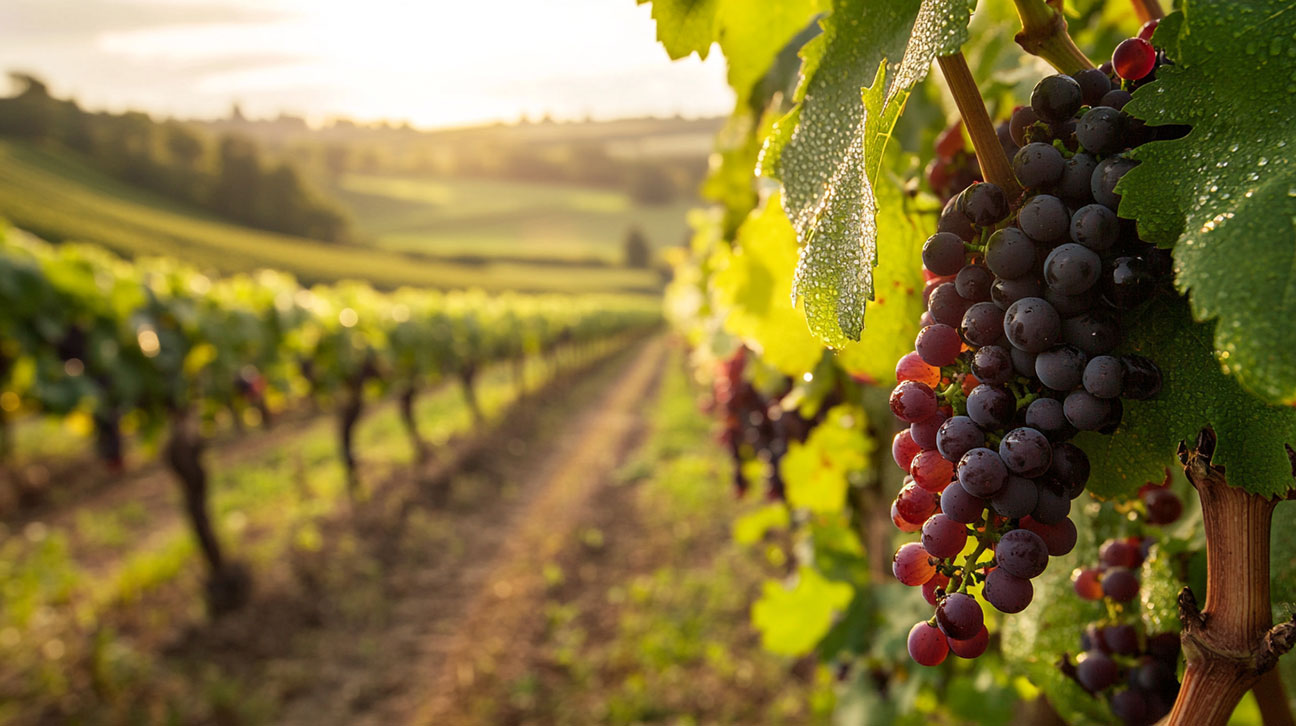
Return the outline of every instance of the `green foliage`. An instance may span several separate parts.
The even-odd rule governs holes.
[[[802,508],[814,513],[832,513],[841,511],[845,507],[851,474],[867,470],[870,455],[877,444],[866,435],[867,426],[862,409],[854,406],[837,406],[829,411],[823,423],[816,427],[804,443],[793,442],[780,463],[780,469],[787,486],[787,503],[794,508]]]
[[[763,646],[773,653],[794,656],[808,654],[832,626],[834,616],[851,602],[854,590],[847,584],[830,581],[813,568],[802,566],[790,583],[767,582],[763,587],[761,597],[752,607],[752,623],[760,633]]]
[[[1088,453],[1093,469],[1088,488],[1100,497],[1131,497],[1144,482],[1162,480],[1166,467],[1177,466],[1174,456],[1180,441],[1191,445],[1202,427],[1212,425],[1219,437],[1214,461],[1227,468],[1230,484],[1264,496],[1280,495],[1292,486],[1292,468],[1284,445],[1296,445],[1296,409],[1265,404],[1243,389],[1235,379],[1222,373],[1212,350],[1209,325],[1193,323],[1180,299],[1158,299],[1126,318],[1130,336],[1123,348],[1156,360],[1164,379],[1161,394],[1148,401],[1126,401],[1121,426],[1115,435],[1084,434],[1075,439]]]
[[[1156,81],[1139,90],[1125,110],[1153,125],[1190,124],[1193,130],[1182,139],[1145,145],[1131,155],[1141,163],[1121,181],[1121,214],[1138,220],[1141,237],[1174,249],[1178,287],[1187,293],[1197,320],[1216,320],[1214,343],[1226,371],[1237,377],[1247,389],[1273,403],[1296,403],[1296,284],[1291,242],[1296,236],[1296,156],[1286,147],[1296,141],[1296,15],[1286,3],[1263,0],[1241,0],[1227,3],[1191,1],[1157,28],[1157,42],[1165,44],[1174,65],[1161,68]]]

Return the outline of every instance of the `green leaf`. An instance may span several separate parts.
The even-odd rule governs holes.
[[[728,65],[727,81],[737,94],[740,106],[771,67],[777,55],[817,14],[828,10],[828,0],[780,0],[776,2],[752,2],[748,0],[718,0],[717,21],[717,36]]]
[[[1184,584],[1175,574],[1171,553],[1163,546],[1158,545],[1153,547],[1141,570],[1140,605],[1143,627],[1148,634],[1155,634],[1167,632],[1179,632],[1181,626],[1178,616],[1177,598]]]
[[[663,45],[672,59],[682,59],[695,51],[701,59],[706,59],[716,34],[716,13],[721,0],[638,0],[638,5],[652,1],[651,15],[657,25],[657,38]]]
[[[809,653],[832,626],[835,615],[850,603],[854,592],[850,585],[830,581],[811,567],[800,567],[794,582],[789,586],[779,582],[765,582],[761,597],[752,605],[752,623],[760,633],[763,647],[770,652],[783,655],[798,656]]]
[[[1190,124],[1193,130],[1183,139],[1147,144],[1131,153],[1141,163],[1120,181],[1121,215],[1137,219],[1141,236],[1164,247],[1173,245],[1178,287],[1188,293],[1196,320],[1218,319],[1213,345],[1223,354],[1226,369],[1252,391],[1271,402],[1296,403],[1296,244],[1296,37],[1296,8],[1283,0],[1242,0],[1226,3],[1185,0],[1183,12],[1168,17],[1157,31],[1158,41],[1168,44],[1175,65],[1160,67],[1156,81],[1139,90],[1125,110],[1153,125]]]
[[[863,410],[856,406],[842,405],[830,409],[825,420],[816,427],[804,443],[793,442],[780,462],[780,472],[787,486],[787,501],[790,506],[820,513],[840,512],[845,506],[850,474],[867,469],[870,455],[877,445],[866,433],[867,427]]]
[[[771,529],[784,529],[789,526],[790,520],[787,508],[781,503],[771,503],[740,516],[734,521],[733,530],[733,537],[735,542],[747,546],[753,545],[761,541]]]
[[[1296,409],[1265,404],[1243,389],[1235,379],[1223,373],[1211,347],[1211,323],[1193,323],[1182,298],[1161,298],[1126,316],[1126,327],[1132,334],[1122,349],[1153,359],[1163,373],[1163,387],[1159,395],[1148,401],[1125,401],[1123,421],[1115,435],[1083,434],[1075,440],[1088,454],[1093,468],[1088,488],[1100,497],[1131,497],[1144,482],[1162,480],[1166,466],[1176,466],[1175,455],[1180,441],[1193,442],[1202,427],[1212,425],[1219,437],[1214,462],[1227,468],[1229,483],[1265,497],[1283,494],[1293,485],[1292,468],[1284,444],[1296,445]]]

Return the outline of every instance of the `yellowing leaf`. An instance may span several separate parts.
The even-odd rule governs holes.
[[[786,484],[787,502],[791,506],[821,513],[830,513],[842,510],[846,504],[850,473],[867,469],[870,454],[877,444],[866,434],[866,421],[862,408],[850,405],[843,405],[832,408],[823,422],[815,429],[804,443],[794,442],[780,462],[780,472]]]
[[[830,581],[811,567],[800,567],[792,586],[777,582],[768,582],[763,585],[761,598],[752,606],[752,622],[760,633],[763,647],[773,653],[791,656],[799,656],[810,652],[830,629],[836,614],[848,606],[853,597],[853,588],[847,584]]]

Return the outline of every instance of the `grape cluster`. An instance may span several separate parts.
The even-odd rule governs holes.
[[[1058,667],[1089,693],[1107,699],[1114,715],[1128,726],[1146,726],[1159,720],[1170,711],[1180,686],[1176,676],[1179,656],[1179,638],[1175,633],[1146,634],[1136,611],[1128,612],[1138,597],[1140,587],[1139,570],[1156,540],[1150,536],[1131,536],[1106,540],[1099,550],[1099,566],[1076,569],[1071,576],[1077,596],[1090,601],[1105,601],[1109,619],[1086,626],[1081,637],[1082,652],[1074,664],[1065,655]],[[1165,484],[1145,486],[1141,492],[1143,519],[1150,524],[1168,524],[1178,519],[1184,506],[1171,489]]]
[[[956,122],[944,131],[936,140],[933,158],[926,168],[926,178],[929,186],[934,193],[943,200],[947,200],[971,184],[982,180],[980,168],[974,153],[967,147],[962,131],[962,122]]]
[[[1069,517],[1072,501],[1083,493],[1091,469],[1086,454],[1069,440],[1079,431],[1114,432],[1121,420],[1123,399],[1147,399],[1160,392],[1161,374],[1155,363],[1141,356],[1115,354],[1122,337],[1121,316],[1169,285],[1169,255],[1138,239],[1133,223],[1118,217],[1116,183],[1133,165],[1123,152],[1160,136],[1119,110],[1130,96],[1107,71],[1090,70],[1044,78],[1033,90],[1030,106],[1017,109],[1008,124],[1014,171],[1025,192],[1013,200],[995,183],[973,183],[945,205],[935,234],[923,245],[927,306],[913,351],[898,361],[890,409],[909,426],[893,439],[892,457],[909,474],[892,505],[892,521],[904,532],[921,533],[921,541],[904,545],[894,557],[893,574],[906,585],[922,586],[936,617],[913,627],[908,650],[917,662],[934,666],[950,652],[974,658],[984,649],[982,611],[967,587],[981,582],[983,599],[1003,613],[1019,613],[1034,597],[1030,580],[1043,572],[1051,556],[1067,554],[1076,544],[1076,529]],[[975,550],[958,564],[971,537]]]

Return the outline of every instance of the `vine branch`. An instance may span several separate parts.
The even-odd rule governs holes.
[[[1163,18],[1165,14],[1158,0],[1130,0],[1140,21],[1144,23],[1150,20]]]
[[[1201,501],[1207,550],[1207,587],[1205,609],[1199,609],[1193,592],[1185,587],[1179,597],[1179,612],[1183,626],[1182,641],[1187,663],[1181,690],[1166,724],[1170,726],[1224,726],[1243,695],[1296,643],[1296,618],[1272,627],[1269,580],[1270,572],[1270,532],[1273,512],[1281,498],[1267,499],[1228,484],[1223,467],[1211,463],[1217,440],[1212,428],[1202,429],[1193,449],[1181,444],[1178,453],[1188,479],[1197,491]]]
[[[1022,192],[987,111],[977,86],[964,57],[961,52],[938,58],[938,62],[971,139],[978,162],[985,179],[999,186],[1005,193],[1010,202],[1015,202]]]
[[[1014,0],[1023,28],[1015,37],[1016,42],[1028,53],[1041,57],[1062,73],[1071,74],[1095,66],[1074,42],[1067,32],[1067,24],[1061,9],[1063,0]]]

